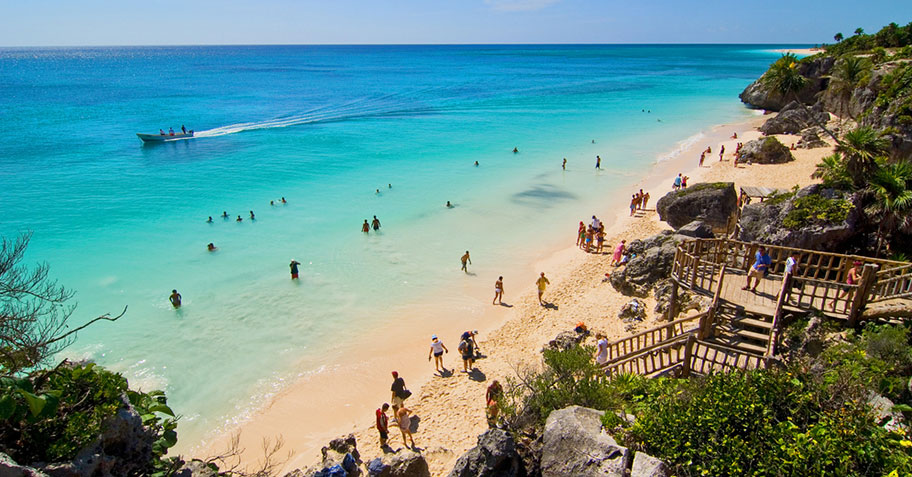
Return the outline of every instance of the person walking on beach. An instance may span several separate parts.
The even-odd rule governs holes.
[[[763,277],[767,274],[772,263],[772,260],[764,246],[760,246],[755,255],[755,261],[748,273],[746,285],[741,290],[746,290],[750,289],[752,292],[756,292],[756,289]],[[756,280],[752,288],[751,287],[751,282],[752,278]]]
[[[291,278],[292,280],[297,279],[298,279],[299,275],[299,271],[298,267],[300,263],[293,259],[292,259],[289,266],[290,268]]]
[[[364,223],[362,225],[362,229],[361,229],[363,233],[369,233],[370,229],[367,219],[364,219]]]
[[[725,148],[724,144],[722,145],[721,145],[719,154],[720,162],[723,160],[724,152],[725,152]]]
[[[641,209],[645,211],[650,197],[650,193],[646,192],[642,195]]]
[[[180,308],[182,303],[182,296],[180,295],[176,289],[173,289],[169,299],[170,302],[175,309]]]
[[[469,371],[474,369],[474,341],[471,336],[464,333],[457,350],[460,352],[463,362],[464,367],[463,372],[468,373]]]
[[[500,276],[495,283],[495,295],[491,305],[498,304],[502,304],[503,286],[503,278],[504,277]]]
[[[601,161],[600,156],[597,155],[597,159],[595,168],[598,169],[600,169],[600,165]]]
[[[379,230],[381,226],[380,222],[376,215],[374,215],[373,218],[371,226],[375,232]]]
[[[391,401],[394,414],[397,414],[399,408],[403,406],[404,400],[408,398],[412,393],[407,389],[403,378],[399,376],[398,372],[394,371],[392,373],[394,380],[391,386]]]
[[[605,336],[601,333],[596,333],[597,345],[597,349],[594,357],[598,365],[602,365],[606,363],[608,358],[608,342]]]
[[[462,264],[461,268],[464,272],[468,273],[467,268],[467,264],[471,264],[472,263],[470,257],[469,251],[467,250],[463,256],[461,258],[461,264]]]
[[[444,365],[442,356],[444,353],[448,353],[448,350],[442,342],[438,339],[437,335],[432,335],[432,339],[428,359],[430,362],[432,354],[435,360],[435,368],[437,372],[445,372],[447,371]]]
[[[699,162],[699,167],[702,167],[704,163],[705,157],[705,151],[702,153],[701,154]]]
[[[388,417],[386,412],[390,407],[388,403],[384,403],[381,407],[376,410],[376,427],[379,433],[380,438],[379,440],[381,449],[386,449],[388,446]]]
[[[547,286],[551,283],[545,276],[545,272],[541,272],[540,276],[537,280],[536,283],[538,291],[538,299],[541,306],[544,306],[545,304],[542,299],[543,294],[546,290]]]
[[[585,232],[586,228],[583,221],[579,222],[577,237],[576,245],[581,248],[582,248],[583,241],[585,236]]]
[[[487,421],[490,428],[496,427],[500,409],[499,408],[499,401],[501,400],[503,393],[503,389],[498,380],[494,380],[487,388],[485,396]]]
[[[403,406],[396,412],[398,425],[401,431],[404,445],[408,447],[407,437],[411,442],[411,447],[414,448],[416,447],[411,431],[411,417],[410,419],[411,410]]]
[[[567,159],[565,158],[563,158],[562,166],[562,170],[566,170]]]
[[[621,240],[621,241],[616,248],[613,256],[611,265],[616,266],[620,265],[625,251],[626,240]]]

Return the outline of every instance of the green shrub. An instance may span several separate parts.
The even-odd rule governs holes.
[[[718,190],[723,190],[732,187],[732,183],[726,182],[717,182],[713,183],[701,183],[690,186],[688,188],[677,191],[677,196],[681,197],[694,192],[711,189]]]
[[[793,203],[793,208],[788,212],[783,220],[783,225],[787,228],[794,230],[806,225],[814,224],[819,225],[835,224],[845,221],[853,207],[852,203],[844,199],[830,199],[817,194],[812,194],[796,199]]]
[[[123,399],[128,399],[143,420],[143,424],[157,436],[153,448],[154,458],[161,458],[176,442],[176,421],[163,393],[158,391],[147,394],[128,390],[127,379],[92,364],[61,366],[49,371],[37,371],[25,379],[0,378],[0,451],[4,452],[20,463],[45,462],[60,462],[73,459],[78,451],[96,441],[101,434],[104,421],[126,405]],[[156,463],[149,462],[150,468]]]

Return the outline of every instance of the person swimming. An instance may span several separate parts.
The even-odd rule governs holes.
[[[237,222],[242,222],[243,220],[240,215],[238,215],[236,221]]]
[[[474,161],[474,166],[477,167],[479,166],[479,162],[477,161],[478,160]]]
[[[446,207],[449,208],[453,208],[453,206],[450,201],[447,201],[446,203]]]
[[[270,206],[275,206],[274,200],[270,200]]]
[[[287,204],[287,202],[285,198],[284,199],[284,195],[281,199],[281,203],[283,204]]]
[[[255,220],[255,216],[253,211],[251,210],[249,211],[250,215],[250,219],[252,220]]]
[[[169,300],[174,308],[176,309],[181,307],[182,301],[182,296],[178,293],[176,289],[173,289],[171,294],[169,298]]]
[[[519,152],[517,147],[514,147],[513,151],[511,152],[516,153],[518,153]]]
[[[208,223],[213,223],[213,219],[212,216],[209,216],[207,222]]]
[[[229,214],[228,216],[227,211],[223,211],[222,218],[226,219],[229,218]]]
[[[207,246],[207,250],[210,252],[216,251],[217,249],[217,247],[213,244],[215,243],[210,242]]]

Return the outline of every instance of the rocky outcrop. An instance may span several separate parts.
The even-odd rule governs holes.
[[[651,456],[643,452],[637,452],[634,457],[630,477],[670,477],[670,470],[667,464],[661,460]]]
[[[830,145],[822,139],[822,135],[825,134],[821,128],[816,126],[814,127],[809,127],[801,132],[801,139],[797,142],[796,147],[803,149],[811,149],[825,147]]]
[[[616,269],[610,275],[610,282],[614,288],[623,294],[629,296],[646,297],[657,282],[669,276],[673,264],[677,240],[676,237],[683,238],[683,236],[675,235],[669,230],[644,240],[634,240],[628,248],[628,253],[632,256],[627,265]]]
[[[743,207],[739,223],[738,239],[742,241],[753,242],[824,251],[835,251],[842,250],[844,245],[854,238],[857,232],[858,221],[858,211],[854,208],[845,220],[839,223],[823,224],[811,222],[794,229],[787,228],[783,224],[786,218],[795,207],[795,199],[815,194],[831,199],[852,199],[847,193],[825,188],[820,185],[813,185],[798,191],[792,199],[783,201],[768,201],[749,204]]]
[[[0,453],[0,477],[49,477],[44,473],[31,467],[18,465],[11,457],[3,453]]]
[[[587,331],[580,331],[572,330],[570,331],[564,331],[558,334],[553,340],[549,341],[548,346],[549,348],[559,350],[567,350],[572,348],[582,342],[583,340],[590,333]]]
[[[701,221],[692,221],[676,230],[677,234],[695,238],[714,238],[714,233],[711,226]]]
[[[804,88],[797,93],[797,99],[805,104],[814,104],[819,93],[825,90],[829,84],[829,76],[833,68],[835,60],[829,57],[816,57],[811,59],[799,62],[797,66],[799,72],[809,80]],[[765,76],[762,77],[750,84],[738,97],[749,107],[774,111],[779,111],[790,102],[796,99],[796,97],[791,95],[787,98],[770,85],[765,82]]]
[[[893,410],[895,404],[889,399],[883,396],[873,393],[868,394],[867,403],[871,408],[875,420],[883,426],[888,431],[894,431],[904,435],[908,428],[901,413]]]
[[[618,445],[616,441],[602,429],[601,420],[603,412],[578,406],[573,406],[554,411],[548,416],[543,436],[543,449],[541,461],[542,477],[575,476],[581,477],[596,476],[609,476],[624,477],[630,463],[631,453],[627,448]]]
[[[186,462],[175,472],[171,475],[174,477],[218,477],[218,471],[210,467],[210,464],[200,460],[195,459],[188,462]]]
[[[521,459],[517,451],[515,442],[508,432],[499,429],[491,429],[478,436],[478,444],[461,456],[450,473],[448,477],[522,477],[526,475]]]
[[[731,219],[737,211],[737,196],[733,183],[727,182],[718,183],[698,183],[687,189],[670,192],[657,201],[656,209],[660,218],[676,229],[697,220],[702,221],[717,231],[725,231]]]
[[[634,299],[622,306],[617,316],[626,322],[634,322],[632,321],[641,322],[646,318],[646,304],[641,300],[634,298]]]
[[[739,162],[753,164],[778,164],[790,162],[795,160],[788,147],[784,145],[777,139],[773,137],[767,137],[746,142],[740,151]]]
[[[368,472],[371,477],[430,477],[430,472],[426,459],[420,454],[409,449],[405,449],[392,454],[387,454],[380,458],[376,458],[368,464]]]
[[[797,102],[793,101],[782,109],[779,113],[766,121],[759,129],[764,135],[779,134],[796,134],[809,127],[827,123],[829,119],[829,114],[823,111],[823,106],[819,103],[810,108],[807,108]]]

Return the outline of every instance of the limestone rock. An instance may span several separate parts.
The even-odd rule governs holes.
[[[875,420],[883,426],[887,431],[896,431],[902,433],[907,429],[902,413],[893,411],[894,403],[889,399],[878,394],[870,393],[867,400],[872,409]]]
[[[634,240],[627,249],[632,257],[626,266],[616,268],[610,275],[610,281],[613,287],[624,295],[646,297],[657,282],[669,276],[673,263],[676,247],[676,237],[682,237],[666,231],[644,240]]]
[[[218,472],[210,468],[207,463],[200,460],[195,459],[185,463],[173,474],[173,477],[218,477]]]
[[[381,458],[374,458],[367,466],[369,475],[373,477],[430,477],[430,472],[426,459],[420,454],[409,449],[403,449],[391,454],[386,454]]]
[[[660,218],[674,228],[678,229],[696,220],[701,221],[710,226],[715,231],[725,231],[737,210],[737,195],[733,183],[719,182],[721,183],[700,183],[679,191],[673,191],[660,198],[656,205],[656,209]]]
[[[820,137],[824,133],[821,128],[814,126],[816,127],[809,127],[801,132],[801,139],[797,142],[796,147],[803,149],[812,149],[830,146]]]
[[[749,204],[743,207],[739,223],[738,239],[742,241],[753,242],[824,251],[838,251],[857,234],[858,210],[852,209],[845,220],[839,223],[825,224],[809,223],[794,229],[785,228],[783,221],[794,207],[795,199],[815,194],[832,199],[851,199],[850,195],[844,192],[826,188],[818,184],[799,190],[794,198],[779,202],[768,201]]]
[[[630,477],[669,477],[670,471],[666,463],[661,460],[651,456],[643,452],[638,452],[634,455],[633,464],[631,470]]]
[[[575,476],[581,477],[596,476],[612,476],[623,477],[630,463],[631,453],[627,448],[619,446],[615,440],[602,430],[601,421],[602,411],[575,406],[554,411],[548,416],[543,436],[543,450],[541,462],[542,477]]]
[[[747,162],[753,164],[779,164],[794,161],[791,151],[777,139],[773,137],[767,137],[750,141],[744,144],[740,152],[739,163]]]
[[[586,332],[578,332],[574,330],[569,331],[564,331],[558,334],[555,339],[551,340],[548,344],[549,348],[560,350],[567,350],[572,348],[582,342],[582,340],[590,333]]]
[[[799,62],[797,66],[799,72],[809,80],[804,88],[797,93],[797,99],[805,104],[814,104],[818,93],[826,89],[829,83],[829,76],[835,62],[833,57],[817,57],[809,60]],[[765,82],[766,78],[762,77],[749,85],[738,97],[749,107],[774,111],[779,111],[796,98],[792,95],[785,97],[770,85]]]
[[[526,475],[514,441],[510,434],[500,429],[491,429],[478,436],[478,444],[460,457],[448,477],[521,477]]]
[[[47,474],[27,466],[20,466],[10,457],[4,453],[0,453],[0,477],[48,477]]]
[[[759,129],[764,135],[779,134],[796,134],[809,127],[827,123],[829,116],[823,109],[822,104],[818,104],[811,108],[806,108],[802,105],[794,101],[787,105],[775,116],[767,120]]]
[[[701,221],[695,220],[679,228],[676,233],[684,236],[696,238],[714,238],[714,234],[711,226]]]
[[[643,321],[646,317],[646,303],[640,300],[635,298],[629,302],[622,306],[618,314],[619,318],[626,322],[638,322]]]

